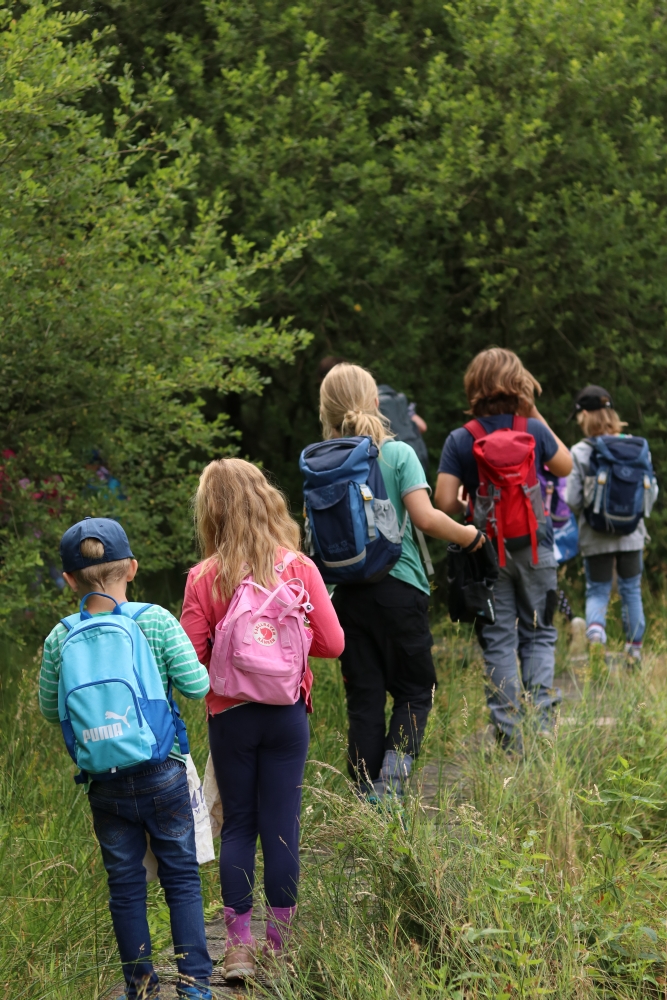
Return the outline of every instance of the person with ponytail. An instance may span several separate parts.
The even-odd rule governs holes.
[[[445,514],[434,509],[429,498],[430,489],[415,451],[406,443],[393,440],[388,421],[378,409],[378,388],[372,374],[357,365],[342,363],[332,368],[323,380],[320,392],[320,415],[325,439],[368,435],[379,450],[379,465],[387,493],[396,511],[399,524],[406,520],[400,559],[383,579],[373,583],[337,584],[332,600],[345,636],[345,648],[340,658],[348,711],[348,769],[361,794],[377,803],[400,797],[423,738],[436,684],[428,611],[430,588],[411,529],[412,525],[428,535],[466,547],[485,542],[473,526],[459,524]],[[387,692],[394,700],[388,731],[385,726],[385,707]]]

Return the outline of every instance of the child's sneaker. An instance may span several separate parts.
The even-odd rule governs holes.
[[[607,637],[605,627],[597,623],[593,623],[586,628],[586,638],[590,646],[591,645],[606,645]]]
[[[188,1000],[212,1000],[212,991],[206,986],[202,986],[181,984],[177,984],[176,989],[177,996],[180,998],[188,998]]]

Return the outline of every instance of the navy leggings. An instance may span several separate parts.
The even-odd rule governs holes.
[[[296,902],[299,873],[299,845],[301,789],[309,741],[309,728],[304,700],[300,699],[294,706],[276,706],[254,703],[247,703],[213,716],[209,721],[209,744],[223,808],[220,860],[220,877],[223,903],[241,915],[253,906],[253,895],[256,843],[259,834],[264,860],[264,887],[268,904],[273,907],[292,907]]]

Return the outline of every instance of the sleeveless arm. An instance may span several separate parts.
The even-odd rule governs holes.
[[[303,566],[293,562],[289,568],[294,576],[301,575],[314,609],[308,616],[313,632],[313,641],[310,651],[311,657],[334,658],[340,656],[345,644],[345,638],[325,584],[316,566],[309,559]]]

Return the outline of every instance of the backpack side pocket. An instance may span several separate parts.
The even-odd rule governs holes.
[[[374,498],[372,504],[376,526],[380,532],[391,544],[399,545],[403,542],[397,514],[391,499],[382,499]]]

